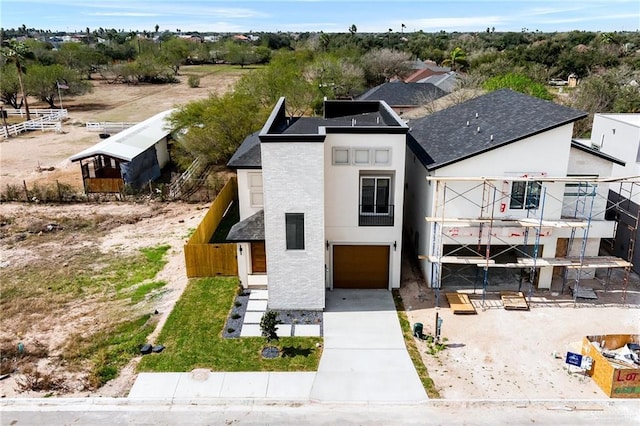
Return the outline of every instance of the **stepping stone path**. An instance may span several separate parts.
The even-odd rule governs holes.
[[[251,290],[246,312],[243,319],[243,323],[240,335],[242,337],[261,337],[260,320],[267,309],[268,295],[268,290]],[[300,336],[320,336],[320,324],[279,324],[277,333],[279,337]]]

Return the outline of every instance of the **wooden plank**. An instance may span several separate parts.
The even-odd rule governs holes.
[[[631,265],[630,263],[620,258],[611,256],[599,256],[587,257],[586,255],[583,259],[581,264],[580,258],[539,258],[535,260],[536,267],[553,266],[565,266],[571,268],[611,268],[626,267]],[[517,258],[517,264],[521,267],[532,267],[534,262],[533,258]]]
[[[475,308],[469,299],[468,295],[461,293],[446,293],[445,295],[450,306],[454,314],[478,314]]]
[[[419,256],[419,259],[426,259],[433,263],[454,264],[481,265],[487,264],[487,260],[485,257],[475,256],[443,256],[439,258],[436,256]],[[488,262],[491,265],[496,262],[490,258]]]
[[[506,291],[501,291],[500,294],[504,309],[507,310],[529,310],[529,306],[522,292]]]

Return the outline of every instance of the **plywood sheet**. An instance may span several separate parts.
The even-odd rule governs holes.
[[[522,292],[508,291],[501,291],[500,294],[502,300],[503,306],[505,310],[529,310],[529,306],[525,297]]]
[[[450,306],[454,314],[477,314],[476,310],[469,299],[468,295],[461,293],[446,293],[445,295]]]

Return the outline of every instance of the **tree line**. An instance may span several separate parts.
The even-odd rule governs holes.
[[[289,113],[295,116],[320,112],[323,99],[351,98],[374,86],[411,73],[414,60],[430,60],[459,72],[459,88],[491,90],[507,87],[545,99],[550,99],[590,112],[640,112],[640,32],[596,32],[576,31],[560,33],[520,32],[497,32],[493,29],[474,33],[420,32],[407,33],[390,30],[385,33],[359,33],[354,23],[343,33],[274,33],[218,34],[213,39],[199,33],[155,29],[141,32],[107,29],[87,30],[79,35],[80,43],[54,43],[34,38],[35,30],[20,28],[20,41],[5,42],[0,67],[0,95],[5,103],[18,107],[26,98],[23,93],[37,97],[53,106],[58,82],[63,81],[72,95],[89,90],[88,80],[98,73],[110,81],[125,83],[170,83],[177,80],[181,65],[224,62],[241,66],[260,64],[264,65],[242,78],[233,92],[185,106],[175,117],[174,127],[183,134],[183,162],[204,154],[211,163],[223,163],[248,133],[259,128],[278,97],[287,96]],[[553,78],[565,79],[571,74],[577,74],[581,82],[576,89],[567,89],[563,96],[552,95],[546,83]],[[11,55],[11,47],[20,46],[21,55]],[[587,124],[576,128],[579,135],[589,130]],[[24,91],[20,91],[20,74],[24,77]],[[211,150],[212,141],[220,148]],[[8,31],[0,29],[1,35],[9,35]]]

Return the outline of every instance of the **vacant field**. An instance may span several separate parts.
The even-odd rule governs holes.
[[[146,336],[162,325],[187,283],[182,247],[190,230],[195,228],[205,213],[206,204],[148,202],[144,203],[106,203],[47,206],[38,204],[0,203],[0,271],[2,275],[0,347],[2,354],[2,374],[31,372],[26,376],[18,373],[0,382],[0,396],[17,395],[20,386],[14,379],[31,379],[22,387],[42,389],[36,392],[24,392],[20,395],[70,394],[125,395],[135,375],[134,366],[128,362],[136,356],[137,345],[145,342]],[[84,129],[87,121],[141,121],[159,112],[190,101],[228,90],[245,70],[225,66],[183,67],[179,83],[168,85],[125,85],[93,80],[94,93],[62,100],[69,113],[69,120],[63,124],[63,133],[33,132],[0,142],[0,185],[28,183],[61,182],[81,187],[80,168],[67,160],[69,156],[97,142],[99,136]],[[188,74],[201,75],[200,88],[189,88],[186,82]],[[121,370],[121,376],[97,389]],[[37,171],[52,167],[53,171]]]
[[[193,100],[205,98],[211,93],[222,93],[230,89],[243,73],[251,72],[251,69],[242,69],[225,65],[214,66],[187,66],[180,69],[179,83],[162,85],[136,85],[114,84],[98,79],[92,81],[94,92],[73,98],[63,98],[63,106],[68,110],[69,118],[63,125],[63,133],[33,131],[7,140],[0,140],[0,182],[3,188],[8,184],[22,184],[23,180],[29,184],[33,182],[56,182],[71,184],[78,188],[82,187],[79,165],[66,160],[72,155],[98,142],[98,133],[86,131],[85,122],[140,122],[158,113]],[[200,88],[190,88],[186,82],[189,74],[198,74],[201,79]],[[45,108],[48,106],[34,102],[33,108]],[[41,171],[53,167],[53,171]]]

